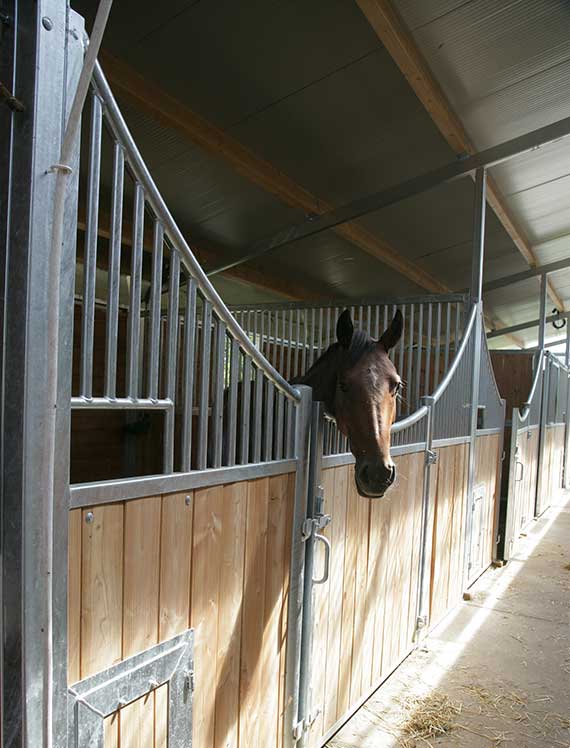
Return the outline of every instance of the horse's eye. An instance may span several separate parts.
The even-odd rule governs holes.
[[[403,387],[403,385],[401,381],[397,381],[393,386],[392,391],[394,395],[396,395],[400,393]]]

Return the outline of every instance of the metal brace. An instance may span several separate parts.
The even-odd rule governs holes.
[[[295,742],[299,741],[305,732],[309,730],[321,713],[321,709],[317,708],[314,712],[309,713],[305,719],[297,723],[293,728],[293,738]]]
[[[426,450],[425,457],[425,464],[428,465],[432,465],[437,463],[437,452],[436,452],[432,450]]]

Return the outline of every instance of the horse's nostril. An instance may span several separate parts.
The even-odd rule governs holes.
[[[390,471],[388,479],[388,485],[392,485],[394,483],[396,476],[396,469],[394,465],[391,465],[389,469],[390,469]]]

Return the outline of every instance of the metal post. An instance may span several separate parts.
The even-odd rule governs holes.
[[[83,59],[81,19],[67,10],[66,3],[45,0],[35,3],[4,3],[6,18],[0,48],[0,78],[24,104],[25,110],[13,112],[2,106],[0,125],[7,138],[0,138],[3,156],[0,177],[0,249],[3,270],[0,336],[2,447],[0,479],[1,483],[2,607],[1,625],[0,743],[28,747],[65,745],[67,688],[67,529],[69,502],[69,435],[77,182],[79,145],[76,131],[66,152],[67,202],[60,203],[62,224],[57,258],[51,252],[58,178],[52,166],[61,162],[63,125],[69,113]]]
[[[299,385],[300,401],[296,408],[295,419],[295,457],[297,461],[295,484],[295,500],[292,527],[292,538],[288,608],[288,624],[287,631],[285,701],[286,705],[284,739],[284,748],[293,748],[296,744],[296,732],[299,719],[299,694],[300,678],[305,556],[305,543],[303,537],[303,529],[307,514],[309,463],[309,448],[311,420],[312,390],[308,387]]]
[[[315,716],[311,714],[310,693],[313,632],[313,586],[317,583],[314,579],[314,566],[316,542],[324,537],[317,532],[328,524],[330,517],[324,515],[323,508],[324,495],[321,483],[324,423],[324,411],[322,402],[312,402],[307,512],[303,531],[303,537],[305,541],[305,573],[304,580],[302,630],[300,654],[299,701],[297,724],[295,733],[298,738],[298,748],[303,748],[306,744],[306,734]],[[328,559],[325,572],[319,582],[324,582],[328,576]],[[330,544],[325,540],[327,559],[330,551]]]
[[[428,410],[426,417],[426,436],[425,459],[423,476],[422,509],[419,566],[419,582],[416,627],[416,639],[420,638],[422,630],[427,630],[429,616],[429,596],[430,584],[429,563],[431,555],[429,544],[431,535],[429,531],[431,468],[436,462],[436,456],[432,448],[433,440],[433,413],[435,405],[433,397],[427,395],[421,399],[421,404],[427,406]]]
[[[475,477],[476,455],[476,441],[482,337],[483,328],[482,289],[484,250],[486,197],[486,176],[484,168],[476,171],[472,266],[470,296],[472,304],[477,305],[478,309],[474,326],[471,333],[473,337],[473,362],[470,393],[470,414],[468,472],[468,478],[466,500],[466,524],[463,579],[463,586],[467,585],[470,579],[473,520],[473,498]]]
[[[565,360],[566,372],[566,380],[565,425],[564,458],[563,466],[563,488],[570,488],[569,464],[570,452],[570,323],[567,319],[566,324],[567,333],[566,338]]]
[[[538,446],[536,491],[534,505],[534,516],[540,515],[540,499],[542,491],[542,480],[543,454],[546,441],[546,430],[548,403],[550,380],[549,374],[550,370],[550,362],[547,354],[544,359],[544,366],[542,380],[542,391],[540,401],[540,413]],[[547,275],[543,274],[540,279],[539,340],[538,345],[537,358],[540,362],[540,352],[545,350],[546,322],[547,287]]]
[[[542,275],[540,279],[540,301],[539,320],[540,318],[539,327],[539,337],[538,346],[539,352],[545,348],[546,320],[547,289],[547,275]]]

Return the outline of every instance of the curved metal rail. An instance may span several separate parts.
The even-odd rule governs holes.
[[[522,423],[526,421],[529,415],[530,411],[543,371],[544,365],[543,367],[544,361],[547,356],[547,352],[543,349],[540,353],[530,392],[528,397],[519,413],[519,421]]]

